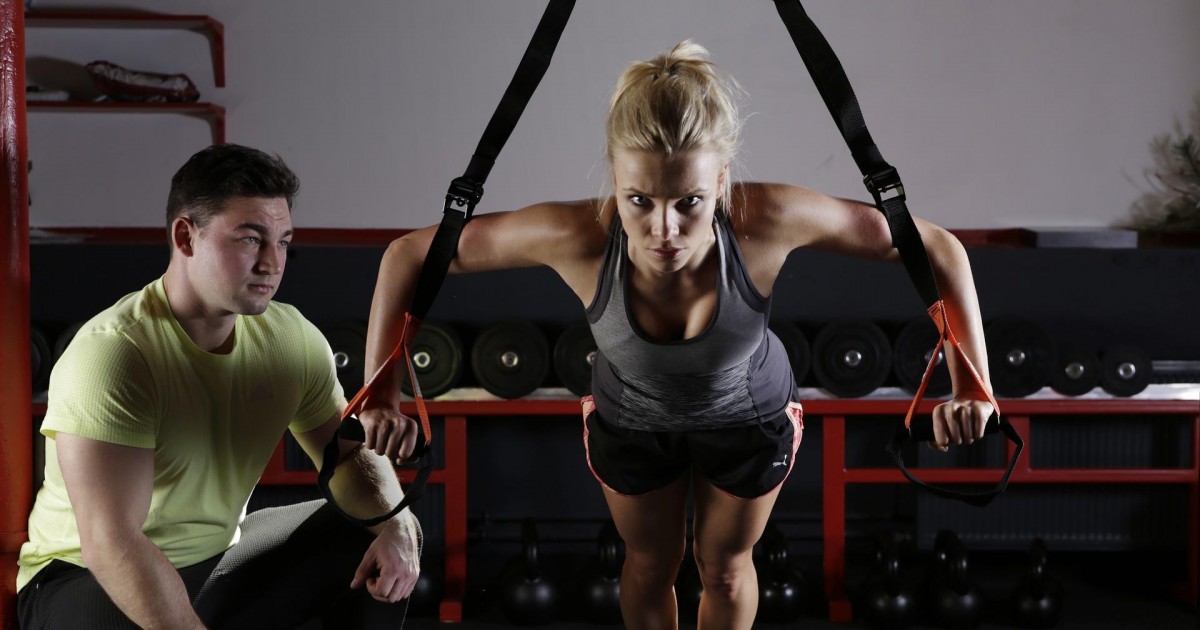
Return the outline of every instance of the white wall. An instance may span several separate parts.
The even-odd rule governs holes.
[[[904,177],[914,213],[949,227],[1103,226],[1121,220],[1140,191],[1141,172],[1152,164],[1147,143],[1186,115],[1200,86],[1200,3],[1196,0],[806,0],[805,6],[829,39],[850,75],[876,142]],[[124,6],[213,16],[225,24],[228,87],[214,90],[206,40],[186,31],[29,29],[26,55],[42,69],[61,59],[80,64],[103,58],[134,69],[188,73],[208,99],[228,109],[228,140],[280,153],[301,176],[303,189],[294,219],[298,226],[412,228],[438,221],[446,184],[462,171],[545,6],[545,0],[182,0],[175,2],[140,0]],[[604,188],[602,124],[609,91],[623,65],[690,37],[704,44],[749,93],[741,175],[746,178],[796,182],[839,195],[864,197],[859,176],[771,3],[760,0],[580,0],[553,64],[491,176],[480,212],[515,208],[538,200],[592,197]],[[29,118],[33,226],[159,226],[170,176],[186,157],[209,142],[205,123],[174,116],[32,113]],[[68,6],[106,5],[74,0]]]

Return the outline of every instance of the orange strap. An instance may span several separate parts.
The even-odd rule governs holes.
[[[906,428],[910,427],[912,418],[919,404],[923,397],[939,357],[948,341],[950,347],[957,351],[958,355],[968,370],[975,382],[976,387],[972,390],[981,394],[993,405],[996,414],[1000,414],[1000,408],[989,388],[985,385],[978,371],[962,349],[950,326],[946,307],[943,300],[939,300],[928,308],[928,313],[933,320],[939,331],[939,340],[927,366],[920,384],[903,422]]]
[[[342,420],[361,411],[383,373],[389,369],[403,357],[407,365],[409,377],[417,407],[426,449],[432,442],[431,427],[425,401],[422,395],[411,356],[411,344],[421,325],[420,321],[409,313],[405,313],[402,322],[400,339],[388,358],[383,362],[368,381],[356,394],[347,405],[342,414]]]

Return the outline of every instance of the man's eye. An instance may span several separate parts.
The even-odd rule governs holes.
[[[291,242],[289,241],[280,241],[279,244],[280,247],[286,249],[290,247]]]
[[[248,236],[242,238],[242,241],[248,244],[255,245],[260,244],[260,240],[258,237]]]

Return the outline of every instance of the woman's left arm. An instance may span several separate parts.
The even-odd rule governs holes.
[[[771,287],[788,253],[802,247],[900,263],[900,254],[893,245],[886,219],[873,205],[829,196],[803,187],[781,184],[743,184],[745,211],[737,222],[750,273],[761,286]],[[945,450],[948,446],[971,442],[981,437],[994,408],[987,395],[991,389],[981,315],[968,257],[964,248],[955,236],[939,226],[914,217],[931,262],[950,326],[959,342],[966,362],[948,344],[944,352],[953,384],[953,399],[934,408],[935,447]],[[976,381],[967,362],[974,367],[982,383]]]

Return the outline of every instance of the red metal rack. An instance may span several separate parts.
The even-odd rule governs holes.
[[[444,467],[433,470],[427,483],[444,485],[445,546],[443,599],[439,608],[439,619],[444,622],[462,622],[462,609],[466,586],[467,556],[467,417],[503,416],[579,416],[580,406],[578,400],[557,399],[549,400],[430,401],[426,402],[430,416],[442,418],[444,423],[443,454]],[[290,471],[285,469],[283,446],[281,441],[259,483],[271,485],[307,485],[316,483],[316,473],[312,471]],[[401,483],[411,482],[411,471],[400,471]],[[405,413],[416,414],[415,404],[401,407]]]
[[[1200,400],[1084,399],[1059,399],[1041,400],[1022,399],[998,401],[1007,419],[1024,439],[1028,454],[1031,418],[1067,414],[1130,414],[1181,415],[1190,417],[1192,426],[1190,467],[1158,469],[1114,468],[1035,468],[1026,454],[1010,476],[1010,483],[1134,483],[1183,484],[1189,486],[1188,582],[1180,587],[1178,596],[1194,605],[1199,593],[1200,548]],[[846,420],[855,416],[895,415],[902,418],[910,402],[902,400],[828,400],[805,403],[806,417],[821,416],[823,423],[823,521],[824,537],[823,574],[831,621],[846,622],[853,618],[853,610],[845,590],[845,524],[846,486],[853,483],[906,483],[907,479],[895,468],[846,468]],[[930,483],[972,483],[995,484],[1002,474],[1003,469],[926,469],[916,474]],[[918,413],[929,414],[937,402],[925,402]],[[1006,461],[1012,458],[1013,444],[1006,444]]]

